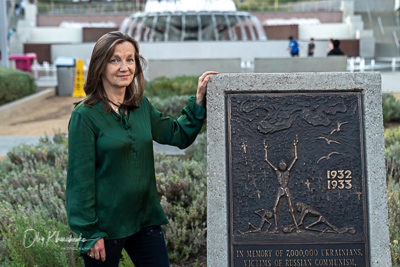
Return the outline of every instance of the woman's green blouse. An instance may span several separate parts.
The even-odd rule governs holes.
[[[114,112],[108,113],[102,111],[103,103],[99,102],[92,107],[86,106],[81,103],[74,109],[70,118],[68,139],[69,143],[69,157],[67,178],[66,201],[68,220],[71,230],[78,234],[81,240],[78,247],[81,255],[86,254],[99,238],[117,239],[126,237],[138,232],[141,228],[152,225],[161,225],[169,223],[159,201],[155,177],[153,149],[153,140],[161,144],[166,144],[176,146],[182,149],[192,144],[201,128],[205,114],[205,109],[195,103],[195,97],[190,97],[188,106],[184,107],[181,115],[176,121],[169,117],[165,117],[151,105],[147,98],[143,98],[140,104],[140,108],[130,111],[127,115]]]

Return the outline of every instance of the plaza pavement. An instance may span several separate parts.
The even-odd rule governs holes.
[[[40,136],[24,136],[4,135],[0,137],[0,158],[6,156],[7,152],[13,147],[22,144],[26,144],[33,145],[38,143]],[[397,99],[400,99],[400,71],[389,71],[385,72],[381,72],[382,82],[382,92],[387,93],[391,93],[395,95]],[[174,155],[184,154],[184,150],[181,150],[175,147],[167,146],[154,143],[154,150],[157,152],[169,154]],[[39,88],[53,87],[57,84],[54,84],[54,80],[40,80],[37,82]],[[0,116],[4,108],[0,107]]]

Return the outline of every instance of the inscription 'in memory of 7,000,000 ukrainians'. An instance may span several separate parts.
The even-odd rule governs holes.
[[[229,151],[230,241],[231,266],[243,266],[368,266],[368,251],[367,244],[365,184],[361,97],[359,92],[330,92],[326,93],[285,93],[227,94]]]

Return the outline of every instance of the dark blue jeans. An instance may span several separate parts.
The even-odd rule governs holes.
[[[138,232],[125,238],[119,239],[105,239],[106,261],[97,260],[86,255],[83,256],[84,258],[85,267],[99,266],[110,267],[118,266],[121,258],[122,249],[125,249],[135,266],[136,267],[170,267],[169,262],[168,255],[163,232],[161,226],[150,226],[142,229]]]

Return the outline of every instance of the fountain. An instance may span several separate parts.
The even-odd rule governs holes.
[[[234,2],[230,0],[147,0],[144,12],[138,12],[133,14],[129,17],[125,18],[120,27],[120,31],[130,35],[140,42],[165,42],[188,41],[221,41],[226,40],[237,41],[258,40],[265,41],[267,38],[261,25],[257,18],[247,12],[237,11]]]

